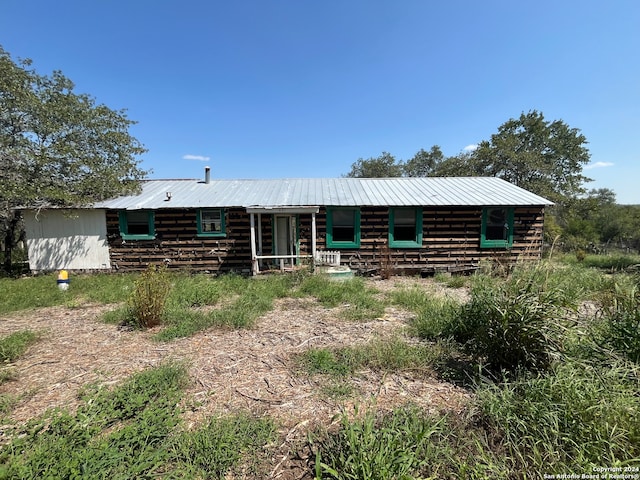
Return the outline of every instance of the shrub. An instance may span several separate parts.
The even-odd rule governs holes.
[[[445,326],[443,334],[452,336],[459,342],[463,344],[468,352],[486,361],[492,371],[543,370],[549,366],[553,356],[560,351],[559,319],[562,315],[562,309],[568,301],[560,289],[547,287],[543,271],[537,268],[516,273],[501,283],[489,282],[479,282],[474,285],[470,302],[462,307],[459,316]]]
[[[134,325],[140,328],[149,328],[157,325],[161,323],[167,299],[171,286],[166,270],[164,266],[158,267],[150,265],[146,271],[142,273],[139,279],[135,282],[133,291],[128,300],[128,311],[130,319]]]

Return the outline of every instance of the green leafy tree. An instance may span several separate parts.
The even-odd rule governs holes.
[[[433,176],[438,166],[445,161],[444,155],[439,146],[435,145],[428,151],[422,149],[415,154],[410,160],[403,164],[403,175],[409,177],[422,177]]]
[[[482,141],[470,157],[470,170],[478,175],[499,177],[521,187],[545,197],[557,203],[562,204],[586,192],[583,184],[591,180],[582,174],[583,168],[590,160],[590,153],[586,147],[587,141],[577,128],[571,128],[561,120],[545,121],[543,114],[534,110],[527,113],[522,113],[518,119],[511,119],[499,127],[498,132],[492,135],[490,141]]]
[[[436,164],[430,176],[446,177],[447,176],[455,176],[459,177],[466,176],[481,176],[482,174],[478,168],[472,152],[461,152],[460,154],[444,158],[444,159]]]
[[[5,238],[4,265],[8,271],[11,267],[11,251],[18,236],[19,219],[13,209],[19,206],[44,207],[51,206],[62,207],[81,206],[110,197],[135,191],[147,173],[139,167],[138,156],[146,151],[140,142],[129,134],[129,127],[134,124],[123,110],[116,111],[95,102],[89,95],[74,93],[74,83],[57,70],[48,76],[39,74],[32,68],[29,60],[14,61],[6,51],[0,47],[0,233]]]
[[[351,170],[345,177],[360,178],[375,178],[398,177],[402,176],[403,168],[402,164],[396,161],[395,157],[385,151],[378,157],[372,157],[368,159],[359,159],[351,165]]]

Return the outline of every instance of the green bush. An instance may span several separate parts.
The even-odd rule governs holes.
[[[549,366],[553,353],[558,351],[559,344],[550,325],[556,320],[553,314],[557,311],[554,305],[544,303],[536,293],[527,292],[514,296],[498,291],[489,291],[475,293],[469,305],[463,307],[457,332],[451,332],[460,340],[465,342],[470,352],[486,359],[489,367],[497,371],[506,370],[515,371],[521,369],[543,370]]]
[[[554,356],[560,352],[562,338],[560,320],[566,312],[563,307],[570,302],[562,289],[548,286],[545,270],[536,269],[517,271],[509,278],[501,282],[487,281],[474,283],[471,300],[460,309],[459,315],[446,325],[442,334],[451,336],[463,345],[467,352],[486,362],[488,367],[494,371],[543,370],[548,368]]]
[[[162,322],[165,306],[171,287],[170,279],[169,278],[165,266],[157,267],[151,264],[146,271],[142,273],[135,283],[133,291],[128,300],[128,312],[131,322],[139,328],[149,328],[158,325]]]

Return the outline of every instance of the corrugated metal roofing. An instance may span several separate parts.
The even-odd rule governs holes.
[[[206,207],[288,207],[321,205],[340,206],[494,206],[551,205],[550,201],[498,178],[490,177],[415,177],[411,178],[321,178],[245,180],[211,180],[209,184],[195,180],[151,180],[143,182],[140,195],[125,196],[97,203],[95,208],[125,209],[199,208]],[[167,192],[171,192],[171,199],[167,201]]]

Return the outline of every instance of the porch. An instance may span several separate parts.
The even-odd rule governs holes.
[[[245,210],[250,216],[250,238],[252,265],[251,272],[253,276],[276,269],[283,271],[292,270],[301,265],[340,265],[340,251],[317,251],[317,238],[316,215],[319,210],[319,206],[305,206],[303,207],[249,207]],[[310,215],[311,225],[308,241],[310,245],[310,252],[302,253],[300,247],[301,234],[300,221],[300,215]],[[272,226],[271,231],[265,234],[263,227],[262,215],[269,215],[272,219]],[[270,235],[271,253],[265,254],[265,235]]]

